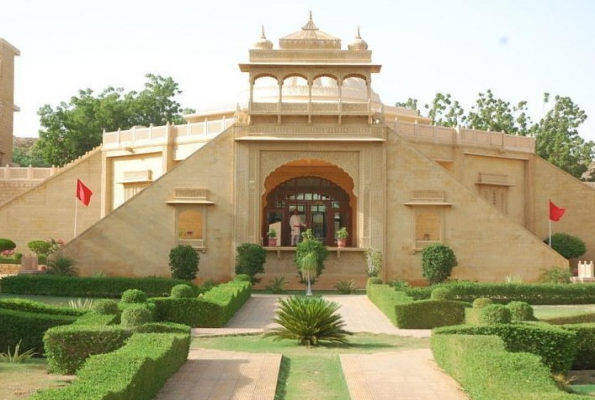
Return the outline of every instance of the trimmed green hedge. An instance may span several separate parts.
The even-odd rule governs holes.
[[[168,379],[172,375],[186,362],[190,343],[190,336],[181,334],[163,334],[149,333],[147,334],[135,334],[128,341],[125,346],[113,352],[90,357],[78,373],[77,378],[69,385],[63,388],[54,388],[43,390],[30,397],[31,400],[70,400],[74,399],[97,400],[152,400]]]
[[[560,327],[560,328],[576,333],[576,345],[577,351],[572,368],[574,370],[582,370],[595,369],[595,323],[582,324],[564,325]]]
[[[5,352],[9,347],[12,351],[17,344],[21,341],[20,350],[25,351],[30,349],[39,354],[43,354],[44,349],[43,342],[43,334],[50,328],[60,325],[65,325],[72,324],[77,318],[76,316],[44,314],[19,311],[0,308],[0,351]]]
[[[595,304],[595,283],[585,283],[580,285],[558,284],[528,284],[494,283],[455,282],[427,287],[411,287],[400,290],[415,300],[430,299],[432,289],[443,287],[449,290],[451,299],[469,302],[482,297],[490,298],[495,302],[504,304],[514,301],[522,301],[534,305],[591,304]]]
[[[576,333],[546,324],[524,323],[484,325],[475,326],[463,325],[437,328],[432,331],[432,335],[494,335],[498,336],[503,340],[506,350],[512,352],[528,352],[540,356],[544,364],[550,368],[553,373],[567,373],[572,365],[576,355]]]
[[[464,302],[448,300],[423,300],[402,304],[398,304],[394,306],[396,315],[397,327],[405,329],[431,329],[437,327],[462,324],[465,320],[465,309],[472,306],[471,304]]]
[[[251,292],[251,284],[247,282],[232,281],[215,287],[201,297],[195,298],[154,298],[150,301],[155,304],[155,312],[157,321],[168,321],[188,325],[192,327],[223,327],[235,313],[250,298]]]
[[[576,324],[591,323],[595,323],[595,313],[585,313],[581,314],[566,316],[556,317],[540,319],[540,321],[555,325]]]
[[[0,299],[0,308],[32,313],[48,314],[55,315],[60,315],[81,316],[87,312],[86,310],[76,309],[70,307],[56,306],[50,305],[43,303],[26,299],[9,298],[7,299]]]
[[[61,326],[50,329],[46,332],[43,339],[48,365],[48,370],[53,373],[68,374],[72,374],[76,372],[91,355],[109,353],[123,346],[125,342],[132,334],[132,332],[119,326],[75,325]]]
[[[75,321],[72,325],[102,326],[115,325],[120,323],[120,314],[101,314],[93,312],[89,312],[82,316]]]
[[[493,336],[476,336],[441,334],[432,336],[431,341],[432,352],[436,361],[441,368],[458,381],[459,381],[472,400],[587,400],[592,398],[566,393],[558,389],[552,379],[550,370],[543,364],[537,355],[526,353],[511,353],[505,350],[505,346],[501,338]]]
[[[389,319],[396,327],[403,329],[430,329],[436,327],[461,324],[465,319],[465,309],[471,306],[471,304],[459,301],[445,300],[429,300],[415,301],[403,292],[398,291],[386,284],[374,284],[375,281],[369,280],[367,286],[367,293],[368,297]]]
[[[37,275],[20,275],[3,278],[0,282],[2,292],[13,294],[28,294],[54,296],[81,297],[105,297],[120,298],[123,292],[129,289],[136,289],[141,290],[149,296],[168,296],[173,286],[181,284],[188,284],[189,282],[175,279],[154,277],[138,278],[114,277],[70,277],[45,274]],[[197,287],[193,286],[198,294],[201,290]]]

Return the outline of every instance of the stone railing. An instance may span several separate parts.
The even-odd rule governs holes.
[[[401,136],[407,140],[417,142],[425,142],[441,144],[460,145],[493,148],[530,153],[535,153],[535,138],[528,136],[516,136],[510,135],[500,132],[493,132],[461,128],[453,128],[420,124],[400,121],[395,120],[393,123],[386,123],[390,126]]]
[[[114,150],[138,147],[155,146],[162,146],[167,144],[170,140],[177,144],[185,144],[195,142],[203,142],[211,139],[229,127],[235,122],[235,118],[220,118],[222,119],[211,120],[205,119],[204,121],[179,125],[172,125],[141,127],[134,127],[128,130],[120,130],[113,132],[104,132],[103,137],[103,150]]]
[[[55,174],[59,170],[55,167],[49,168],[17,167],[12,167],[8,166],[0,167],[0,180],[13,181],[41,181],[46,179]]]

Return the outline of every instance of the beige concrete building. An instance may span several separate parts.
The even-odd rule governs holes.
[[[235,247],[244,242],[261,243],[268,251],[264,284],[274,277],[283,276],[294,285],[298,281],[290,241],[290,211],[299,209],[302,220],[331,251],[318,286],[332,287],[337,280],[356,279],[360,286],[366,279],[365,249],[374,248],[383,252],[382,278],[421,281],[421,250],[430,243],[441,242],[453,248],[459,262],[452,276],[461,280],[503,281],[506,275],[517,275],[529,281],[537,278],[542,269],[569,263],[542,242],[548,233],[548,199],[568,210],[553,230],[580,236],[587,244],[587,259],[595,259],[595,191],[537,156],[534,150],[534,139],[493,132],[437,127],[413,111],[385,105],[372,88],[373,77],[382,70],[359,33],[344,47],[341,40],[318,29],[311,17],[302,29],[279,39],[277,47],[263,33],[250,50],[248,61],[238,66],[251,82],[244,98],[224,109],[187,116],[187,125],[148,126],[104,134],[102,147],[67,166],[36,187],[0,206],[0,237],[8,237],[18,243],[18,250],[25,252],[28,240],[51,237],[68,240],[64,255],[74,258],[84,275],[97,271],[126,276],[169,275],[168,256],[170,249],[180,244],[192,245],[201,255],[199,280],[225,281],[233,276]],[[81,179],[94,193],[89,208],[79,205],[76,229],[74,225],[76,179]],[[336,248],[336,231],[343,226],[350,232],[347,248]],[[269,246],[266,233],[274,227],[279,234],[277,246]]]
[[[14,58],[20,55],[20,51],[5,40],[0,37],[0,167],[12,164],[13,130],[13,113],[20,110],[14,103]]]

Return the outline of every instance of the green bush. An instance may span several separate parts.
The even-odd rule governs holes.
[[[178,245],[178,246],[170,250],[169,259],[169,263],[173,279],[179,279],[189,281],[195,280],[199,269],[200,256],[192,246],[186,245]]]
[[[368,279],[367,292],[368,297],[389,319],[396,327],[398,324],[395,308],[396,304],[404,304],[413,302],[414,300],[403,292],[399,292],[395,290],[388,285],[384,284],[373,284],[371,283],[374,278]]]
[[[32,313],[59,315],[80,316],[85,314],[85,310],[75,309],[68,307],[51,305],[44,303],[26,299],[12,298],[7,298],[3,299],[0,299],[0,308]]]
[[[0,252],[8,250],[13,250],[16,248],[16,244],[12,240],[4,238],[0,238]]]
[[[118,326],[74,325],[56,327],[49,329],[45,334],[43,338],[45,353],[48,364],[48,369],[51,373],[68,374],[74,374],[91,355],[109,353],[123,346],[125,342],[132,334],[130,331]]]
[[[50,253],[51,243],[47,241],[39,240],[33,240],[28,243],[28,248],[32,251],[39,256],[41,255],[46,256]]]
[[[243,243],[236,248],[236,257],[235,274],[245,274],[249,276],[252,283],[256,283],[260,282],[260,279],[255,277],[257,274],[264,273],[264,265],[266,261],[267,252],[262,246],[252,243]]]
[[[353,334],[344,329],[345,324],[341,316],[337,312],[339,308],[337,304],[318,297],[312,297],[304,298],[292,296],[286,299],[281,299],[273,321],[280,326],[270,329],[264,333],[264,337],[273,337],[275,341],[286,339],[297,340],[298,344],[302,345],[313,346],[317,345],[319,341],[328,341],[338,343],[348,343],[347,336]]]
[[[572,315],[559,317],[555,317],[540,319],[540,321],[545,322],[549,324],[556,325],[576,324],[591,323],[595,323],[595,313],[584,313],[582,314]]]
[[[98,314],[107,315],[119,314],[118,304],[116,301],[109,299],[101,299],[95,302],[94,302],[91,308],[92,311]]]
[[[490,325],[497,324],[509,324],[511,321],[511,313],[509,309],[505,306],[500,304],[491,304],[482,308],[479,313],[479,322],[482,324],[486,324]]]
[[[567,259],[577,258],[585,254],[586,250],[585,242],[578,237],[574,236],[564,233],[556,233],[551,236],[551,248]],[[544,239],[544,243],[549,243],[549,238]]]
[[[142,290],[136,289],[127,289],[122,295],[121,302],[124,303],[145,303],[147,300],[147,296]]]
[[[533,321],[535,320],[533,307],[527,303],[518,301],[514,301],[507,304],[506,306],[510,311],[512,321]]]
[[[234,281],[245,281],[249,282],[251,281],[251,277],[249,275],[245,274],[239,274],[234,276]]]
[[[525,353],[511,353],[505,350],[504,344],[500,338],[493,336],[476,336],[444,334],[432,335],[431,346],[434,357],[439,366],[461,384],[464,390],[471,399],[480,400],[586,400],[590,397],[564,393],[557,388],[551,376],[551,371],[543,364],[537,355]]]
[[[369,285],[383,284],[383,282],[381,278],[377,277],[369,277],[366,284],[366,288]]]
[[[302,272],[302,260],[309,254],[314,253],[316,261],[316,274],[310,274],[310,280],[311,284],[315,283],[317,277],[321,275],[324,269],[324,263],[329,253],[327,248],[319,241],[310,237],[312,231],[308,230],[303,235],[305,239],[296,245],[296,249],[294,261],[297,267],[301,282],[305,284],[307,280]]]
[[[549,269],[543,269],[538,280],[542,283],[557,284],[567,284],[571,283],[572,273],[566,268],[557,267],[553,267]]]
[[[78,270],[75,266],[75,262],[73,259],[66,257],[58,256],[47,261],[47,270],[48,274],[64,276],[78,276]]]
[[[431,291],[431,299],[434,300],[450,300],[450,292],[448,288],[446,287],[438,287]]]
[[[43,354],[43,335],[51,327],[70,324],[76,321],[77,316],[25,312],[0,308],[0,349],[3,351],[8,348],[14,348],[22,340],[20,348],[28,350],[32,348],[35,353]]]
[[[469,303],[449,300],[423,300],[394,305],[396,318],[396,327],[403,329],[431,329],[437,327],[462,324],[465,320],[465,309],[471,306]]]
[[[179,284],[181,285],[177,285],[172,288],[170,296],[173,298],[192,298],[196,297],[195,289],[191,286],[186,284]]]
[[[0,282],[3,293],[12,294],[24,294],[54,296],[81,297],[89,298],[102,297],[120,298],[123,292],[129,289],[136,289],[144,291],[149,297],[162,296],[168,296],[173,286],[184,283],[188,285],[187,281],[168,278],[150,277],[135,278],[119,277],[72,277],[41,274],[27,274],[7,277],[3,278]]]
[[[162,334],[150,333],[133,335],[123,347],[113,352],[90,357],[77,374],[77,378],[69,385],[62,388],[56,388],[46,389],[36,393],[29,399],[34,400],[108,399],[113,400],[153,400],[168,378],[172,375],[186,362],[190,341],[190,336],[186,334]]]
[[[269,290],[274,294],[280,294],[282,293],[286,290],[284,289],[287,284],[287,282],[284,277],[275,277],[274,279],[269,281],[269,285],[266,286],[265,289]]]
[[[78,318],[72,325],[92,325],[97,326],[120,325],[120,314],[99,314],[95,312],[90,312]]]
[[[571,332],[574,332],[576,336],[576,344],[577,352],[571,370],[591,370],[595,369],[595,323],[585,323],[581,324],[564,325],[559,328],[561,328]]]
[[[133,331],[136,333],[179,333],[189,335],[191,334],[191,328],[187,325],[170,322],[150,322],[138,327]]]
[[[504,342],[506,350],[512,352],[528,352],[540,356],[544,364],[548,366],[553,373],[566,374],[572,365],[576,354],[576,334],[560,328],[544,324],[526,323],[513,323],[509,324],[485,325],[472,326],[472,325],[449,326],[434,329],[431,335],[495,335],[500,337]]]
[[[144,324],[152,321],[152,314],[150,310],[146,306],[142,305],[136,305],[134,306],[127,307],[122,311],[121,318],[121,326],[125,328],[135,328]]]
[[[422,275],[432,285],[445,281],[451,274],[454,267],[458,265],[458,263],[455,255],[451,248],[441,243],[435,243],[425,247],[422,251]]]
[[[341,294],[354,294],[357,289],[354,279],[349,281],[339,281],[335,283],[335,289]]]
[[[475,298],[477,299],[473,300],[472,307],[475,309],[481,309],[488,305],[493,304],[493,301],[489,298]]]

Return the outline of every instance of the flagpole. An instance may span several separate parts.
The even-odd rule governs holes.
[[[73,239],[76,238],[77,234],[77,225],[78,207],[78,199],[75,195],[75,207],[74,226],[74,234]]]
[[[552,222],[550,218],[549,221],[549,235],[548,240],[549,246],[551,249],[551,245],[552,229]]]

